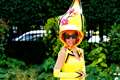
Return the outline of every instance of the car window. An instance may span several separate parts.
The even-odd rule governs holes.
[[[32,39],[32,35],[28,34],[26,35],[21,37],[18,41],[30,41],[28,40]]]
[[[34,31],[30,31],[23,34],[13,39],[13,41],[34,41],[39,40],[40,36],[42,38],[47,35],[45,30],[32,30]]]
[[[27,34],[23,36],[17,41],[36,41],[37,39],[37,38],[41,37],[41,34]]]

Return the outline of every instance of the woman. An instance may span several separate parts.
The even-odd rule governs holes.
[[[58,56],[54,69],[54,76],[56,77],[60,77],[60,80],[85,80],[85,67],[84,56],[83,49],[79,48],[76,46],[81,40],[83,38],[81,34],[80,36],[80,32],[75,30],[64,30],[66,31],[62,32],[61,37],[61,39],[65,45],[66,46],[62,47],[58,55]]]
[[[74,4],[73,5],[61,19],[60,22],[60,30],[59,37],[62,42],[64,45],[61,49],[58,54],[58,57],[56,63],[54,67],[54,77],[57,77],[61,79],[59,80],[85,80],[85,65],[83,49],[77,47],[78,43],[79,45],[83,39],[84,35],[82,31],[83,23],[82,21],[84,21],[82,13],[80,13],[81,11],[79,7],[79,4],[80,0],[74,0]]]

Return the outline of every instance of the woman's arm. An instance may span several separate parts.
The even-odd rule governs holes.
[[[65,52],[65,48],[64,47],[62,48],[61,49],[58,54],[58,57],[56,63],[54,67],[54,69],[58,69],[57,70],[59,69],[60,71],[65,61],[65,55],[66,57]]]

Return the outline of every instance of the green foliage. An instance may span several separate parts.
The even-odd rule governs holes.
[[[106,46],[105,48],[106,43],[101,43],[99,44],[92,44],[86,45],[90,48],[91,46],[91,51],[90,52],[86,54],[86,58],[88,59],[85,59],[87,64],[86,65],[86,71],[87,75],[86,80],[113,80],[114,78],[113,77],[113,73],[115,72],[111,72],[110,69],[115,69],[113,68],[114,67],[110,68],[107,63],[107,59],[106,56],[107,58],[106,53]]]
[[[108,45],[107,43],[108,53],[107,52],[108,59],[110,62],[119,64],[120,58],[120,54],[119,56],[120,52],[120,24],[114,24],[111,29],[108,35],[109,35],[110,39],[110,41]]]
[[[9,28],[6,22],[4,21],[2,20],[4,19],[0,19],[0,58],[2,53],[3,54],[4,53],[4,49],[7,39],[6,38],[8,37],[8,33],[7,33],[9,29]]]
[[[91,66],[87,66],[86,69],[87,67],[87,72],[88,74],[86,78],[88,80],[112,80],[116,78],[117,76],[119,80],[120,78],[120,76],[114,74],[116,73],[120,73],[120,66],[119,66],[115,64],[111,64],[110,67],[104,68],[97,67],[93,66],[95,67]]]
[[[8,1],[4,0],[0,0],[0,4],[1,6],[0,11],[1,15],[0,13],[1,18],[4,18],[10,20],[10,24],[11,26],[15,26],[19,27],[19,29],[23,31],[23,32],[31,29],[30,26],[35,25],[36,25],[37,28],[40,25],[44,25],[44,24],[48,18],[60,15],[65,12],[68,8],[69,5],[70,7],[71,1],[72,0],[62,0],[64,1],[58,0],[57,2],[54,0],[28,0],[30,1],[26,0],[12,0]]]
[[[53,67],[55,63],[54,59],[50,57],[49,58],[45,60],[42,64],[38,65],[39,64],[34,65],[30,65],[30,66],[25,65],[22,61],[10,59],[7,61],[5,62],[9,64],[6,64],[6,66],[10,66],[8,68],[4,69],[5,68],[0,68],[0,79],[5,80],[55,80],[54,76],[53,78],[53,72],[52,74]]]
[[[83,7],[83,12],[85,16],[86,20],[88,26],[87,29],[92,29],[96,30],[99,26],[99,29],[105,29],[106,31],[110,29],[111,25],[113,25],[115,23],[119,23],[120,21],[120,15],[119,15],[120,13],[119,8],[120,10],[119,4],[120,4],[119,0],[91,0],[87,1],[85,0],[82,5]]]
[[[58,22],[59,18],[57,17],[53,18],[51,18],[47,20],[47,22],[44,27],[45,29],[46,31],[47,29],[47,34],[48,34],[46,38],[45,36],[44,42],[45,40],[45,44],[46,44],[48,49],[49,49],[47,53],[49,54],[47,55],[50,55],[54,57],[57,56],[58,51],[59,53],[60,48],[62,45],[62,44],[59,39],[59,23]]]
[[[55,63],[54,59],[50,57],[49,58],[45,60],[41,66],[41,70],[45,71],[43,72],[49,72],[47,71],[52,70]]]
[[[36,80],[37,78],[37,72],[36,74],[37,71],[35,69],[29,68],[25,70],[24,70],[17,68],[12,68],[14,69],[9,69],[6,75],[6,76],[5,80]]]
[[[20,0],[12,0],[8,1],[4,0],[1,0],[0,3],[1,6],[0,11],[1,14],[0,15],[1,17],[9,20],[11,26],[18,26],[22,31],[26,31],[30,29],[30,26],[35,25],[37,27],[43,23],[45,23],[48,18],[58,16],[63,14],[67,11],[69,7],[72,2],[72,0],[58,0],[57,2],[54,0]],[[88,25],[87,30],[88,28],[92,28],[94,29],[98,27],[105,29],[109,29],[111,24],[116,23],[114,22],[119,23],[120,21],[120,10],[119,12],[120,7],[119,6],[120,2],[117,0],[85,0],[80,2],[82,2],[83,10],[83,12],[85,16],[87,25]]]
[[[21,75],[22,77],[23,79],[24,72],[22,69],[24,68],[25,70],[27,68],[25,63],[22,61],[16,60],[18,59],[9,58],[5,56],[5,58],[4,59],[0,59],[0,80],[2,79],[3,80],[15,80],[13,79],[17,80],[22,80],[21,78],[18,79],[17,76]],[[18,70],[22,71],[18,73]],[[29,79],[25,79],[27,80]],[[24,79],[23,80],[26,80]]]
[[[44,38],[44,41],[47,46],[48,50],[48,53],[47,51],[49,58],[44,61],[42,65],[40,65],[40,73],[38,77],[38,80],[57,80],[53,77],[53,73],[51,72],[53,72],[53,68],[55,64],[55,62],[54,57],[56,60],[57,56],[57,55],[62,45],[61,41],[59,39],[59,23],[58,22],[59,18],[57,17],[53,17],[55,18],[49,18],[47,21],[47,22],[44,27],[45,29],[46,31],[47,29],[47,37]]]
[[[9,65],[6,67],[10,68],[14,68],[13,69],[18,67],[19,68],[24,67],[26,65],[25,62],[12,58],[10,58],[8,57],[4,64],[5,65]]]
[[[7,59],[9,60],[4,62],[6,62],[6,66],[7,66],[9,67],[4,67],[0,68],[0,79],[5,80],[55,80],[52,74],[53,74],[52,72],[54,64],[55,64],[55,62],[53,58],[49,57],[49,58],[45,60],[42,64],[38,65],[39,64],[34,65],[30,65],[30,66],[27,65],[23,62],[18,60],[12,59]]]
[[[3,80],[6,76],[7,70],[3,68],[0,68],[0,79]]]
[[[13,74],[16,75],[18,74],[14,71],[16,70],[14,69],[19,68],[21,67],[21,68],[25,67],[25,63],[16,59],[10,58],[7,57],[5,53],[5,47],[7,43],[7,40],[9,36],[8,32],[9,34],[9,26],[7,24],[9,23],[3,19],[0,19],[0,80],[15,80],[12,78],[10,79],[6,79],[9,77],[10,78],[12,73],[12,75],[13,77],[15,78],[15,75],[14,77]],[[16,80],[22,80],[20,79],[15,79]],[[27,78],[26,80],[28,80]]]
[[[54,49],[53,56],[57,56],[59,51],[60,51],[60,49],[63,45],[63,44],[59,39],[59,37],[55,43],[56,46],[54,46],[53,51]]]
[[[0,66],[5,63],[6,59],[5,61],[6,56],[4,50],[5,52],[5,46],[7,42],[8,34],[9,28],[7,24],[7,22],[6,22],[2,19],[0,19]]]
[[[109,50],[107,49],[106,48],[107,43],[106,45],[106,43],[103,43],[99,44],[93,44],[95,45],[90,52],[90,53],[87,54],[88,62],[86,61],[87,62],[86,69],[87,75],[86,79],[89,80],[113,80],[116,76],[115,77],[114,73],[120,73],[119,65],[115,64],[107,63],[107,59],[106,52],[107,54]]]
[[[52,32],[50,31],[55,31],[55,33],[59,33],[58,32],[59,30],[59,26],[58,22],[59,18],[57,17],[53,18],[49,18],[46,23],[45,26],[44,26],[48,33],[50,32],[48,31]],[[51,33],[51,34],[55,34],[53,33]]]
[[[100,64],[101,67],[107,67],[106,60],[106,55],[103,53],[102,52],[103,48],[102,47],[98,47],[94,49],[88,54],[89,61],[90,60],[91,61],[94,61],[89,65],[93,66],[97,66],[96,65]]]
[[[88,74],[86,78],[88,80],[113,80],[112,76],[110,75],[107,69],[104,69],[104,70],[99,67],[95,67],[94,65],[94,67],[90,66],[87,66],[87,72]]]
[[[38,80],[54,80],[53,75],[52,71],[53,73],[53,69],[55,62],[56,61],[52,58],[50,57],[44,61],[43,64],[42,64],[38,67],[39,66],[35,66],[39,68],[38,69],[37,71],[39,72],[38,76]]]

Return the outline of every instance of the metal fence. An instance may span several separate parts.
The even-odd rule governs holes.
[[[104,42],[108,42],[110,39],[107,35],[102,33],[104,35],[100,36],[100,31],[99,30],[95,31],[94,30],[90,30],[86,32],[86,37],[88,41],[88,43],[97,43]]]
[[[14,26],[13,26],[10,32],[11,32],[10,37],[10,39],[8,40],[13,41],[38,41],[39,39],[40,38],[41,38],[47,35],[46,32],[47,31],[42,28],[40,30],[36,29],[25,32],[24,33],[21,31],[18,32],[18,27]]]

